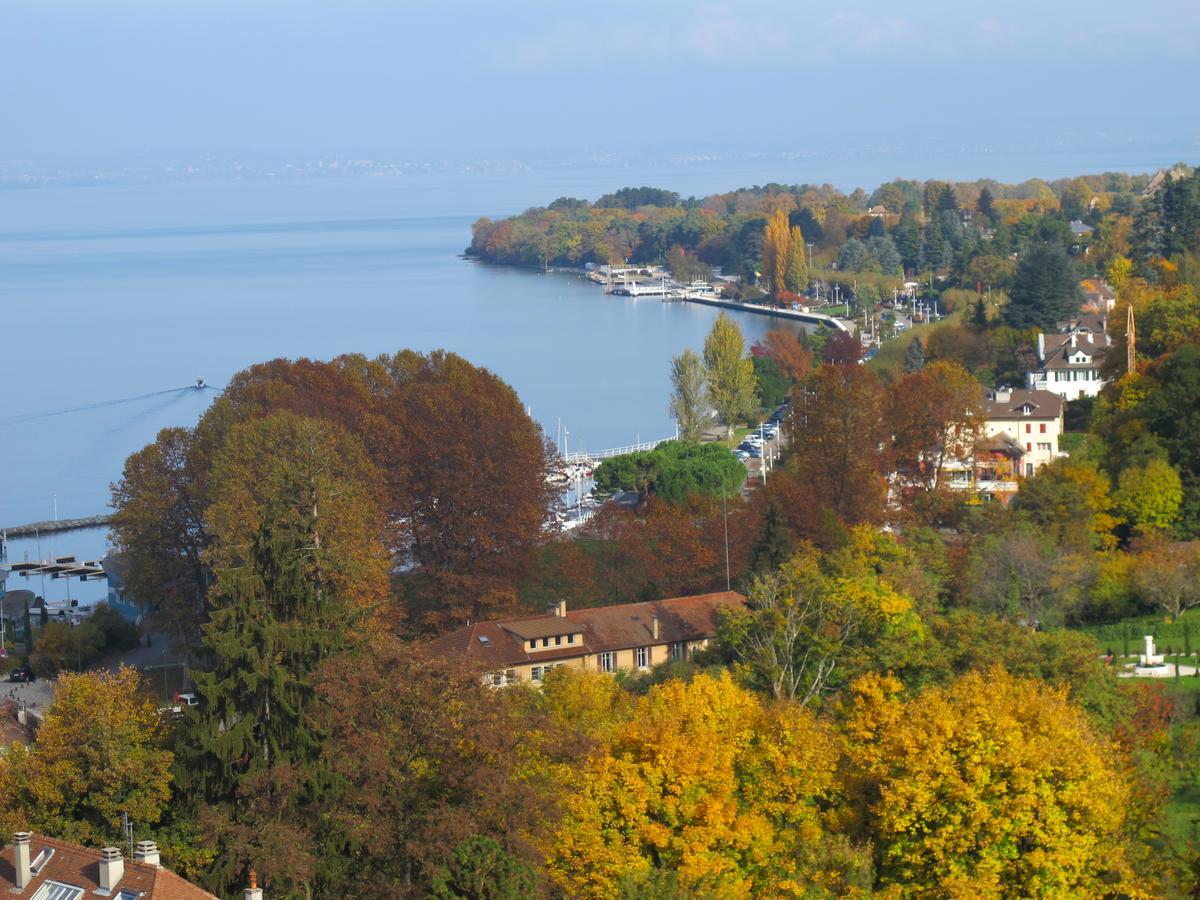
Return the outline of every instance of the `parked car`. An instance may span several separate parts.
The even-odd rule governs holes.
[[[757,459],[761,459],[763,454],[762,449],[756,446],[748,450],[747,452],[750,457]]]
[[[32,682],[36,680],[36,676],[30,667],[17,667],[9,672],[9,682]]]

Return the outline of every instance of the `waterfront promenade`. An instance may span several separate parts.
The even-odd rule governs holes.
[[[763,315],[825,325],[852,335],[856,330],[855,323],[825,314],[735,301],[712,298],[686,297],[685,301]]]

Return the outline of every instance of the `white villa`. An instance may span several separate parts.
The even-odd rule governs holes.
[[[1051,392],[1066,400],[1097,396],[1106,383],[1099,372],[1112,341],[1106,330],[1106,318],[1099,315],[1083,315],[1072,321],[1059,324],[1059,334],[1038,334],[1039,369],[1029,373],[1029,385],[1031,389]]]

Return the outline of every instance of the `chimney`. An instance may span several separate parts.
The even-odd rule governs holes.
[[[15,886],[19,889],[25,888],[29,883],[31,879],[30,848],[31,832],[17,832],[14,836],[14,850]]]
[[[1070,336],[1070,346],[1074,349],[1077,345],[1077,332],[1072,332]]]
[[[660,623],[657,615],[652,615],[651,622],[651,630],[653,639],[656,641],[660,639]]]
[[[112,892],[124,875],[124,861],[119,849],[115,847],[107,847],[101,850],[101,859],[99,865],[99,881],[101,889]]]
[[[263,896],[263,892],[257,885],[257,879],[255,869],[250,869],[249,874],[249,885],[244,892],[244,900],[262,900]]]
[[[158,867],[161,866],[159,851],[154,841],[140,841],[136,846],[133,860]]]
[[[548,604],[546,610],[548,615],[550,615],[565,618],[567,613],[567,604],[565,600],[561,600],[557,602]]]

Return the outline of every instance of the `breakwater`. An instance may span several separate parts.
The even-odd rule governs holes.
[[[27,537],[94,527],[106,526],[110,521],[111,515],[97,515],[88,517],[69,519],[50,520],[9,527],[0,530],[9,538]]]

